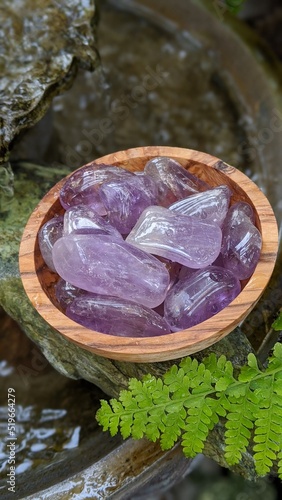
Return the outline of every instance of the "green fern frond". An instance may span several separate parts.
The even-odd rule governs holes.
[[[101,401],[101,406],[96,415],[97,420],[104,430],[115,435],[119,430],[124,438],[131,437],[137,439],[145,437],[154,442],[159,439],[162,449],[170,449],[177,441],[181,442],[185,456],[192,457],[203,451],[208,435],[220,419],[224,418],[225,432],[225,458],[228,465],[235,465],[240,461],[244,452],[252,450],[258,475],[268,474],[276,461],[278,465],[278,475],[282,479],[282,435],[281,431],[282,417],[282,345],[277,343],[264,371],[260,370],[255,355],[249,354],[247,364],[243,366],[239,375],[235,378],[232,364],[223,356],[218,358],[213,354],[204,359],[201,363],[189,357],[182,360],[179,366],[173,365],[160,379],[147,374],[142,380],[130,379],[128,389],[121,391],[119,400]]]
[[[225,454],[226,460],[229,465],[234,465],[239,463],[243,453],[246,451],[251,437],[251,430],[253,427],[254,416],[253,415],[253,402],[252,404],[253,395],[248,386],[245,386],[245,394],[243,394],[238,397],[234,397],[229,398],[230,405],[225,426],[226,430],[225,435],[225,444],[226,442]]]
[[[282,312],[280,311],[279,315],[275,321],[273,322],[272,327],[274,330],[278,331],[282,330]]]

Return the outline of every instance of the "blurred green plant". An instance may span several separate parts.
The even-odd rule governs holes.
[[[282,310],[281,310],[278,317],[277,318],[274,322],[273,321],[272,327],[275,331],[279,331],[282,330]]]
[[[226,5],[229,11],[233,13],[233,14],[237,14],[243,6],[246,0],[225,0]]]

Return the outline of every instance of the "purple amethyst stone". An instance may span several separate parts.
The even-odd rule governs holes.
[[[153,180],[145,177],[141,177],[134,175],[129,179],[108,181],[103,184],[100,189],[100,197],[106,210],[109,221],[121,234],[128,234],[137,221],[144,209],[157,202],[157,189]]]
[[[212,263],[217,257],[220,251],[222,238],[222,233],[219,226],[211,223],[205,223],[193,217],[179,214],[163,207],[155,206],[151,206],[143,212],[138,221],[126,239],[127,242],[149,253],[163,257],[172,261],[177,262],[191,268],[202,268]]]
[[[65,212],[64,217],[64,236],[72,233],[83,234],[107,234],[117,238],[122,239],[121,235],[115,228],[88,205],[76,205],[78,206],[71,207]]]
[[[82,296],[75,299],[67,308],[66,315],[78,323],[88,328],[102,333],[126,337],[149,337],[162,335],[170,333],[170,328],[166,320],[154,311],[144,306],[131,301],[108,295],[92,295],[86,296]]]
[[[170,325],[172,331],[176,331],[188,328],[200,323],[213,316],[230,304],[241,291],[241,285],[239,280],[231,271],[215,266],[210,266],[204,269],[196,271],[186,278],[180,280],[168,293],[164,305],[164,316]]]
[[[151,308],[158,306],[164,300],[170,281],[169,273],[163,264],[155,257],[123,241],[108,235],[95,235],[91,234],[83,235],[73,233],[58,240],[55,244],[53,250],[53,261],[58,274],[66,281],[77,287],[87,291],[99,294],[115,296],[136,302]]]
[[[119,167],[109,165],[92,163],[76,171],[68,177],[60,192],[60,201],[63,207],[67,209],[72,206],[82,204],[92,205],[101,215],[105,214],[104,208],[99,195],[98,190],[103,183],[103,182],[115,179],[129,178],[134,176],[134,174],[126,170]]]
[[[169,209],[180,214],[193,216],[204,222],[211,222],[217,224],[221,227],[225,218],[229,207],[231,192],[227,185],[222,185],[199,193],[193,194],[184,199],[183,199],[172,204]]]
[[[159,204],[166,207],[174,202],[190,195],[210,188],[210,186],[188,171],[179,163],[173,159],[166,157],[156,157],[147,162],[144,169],[145,174],[153,178],[159,189]]]
[[[222,230],[223,231],[222,246],[221,252],[224,268],[231,270],[240,280],[248,279],[253,273],[256,267],[260,257],[262,245],[262,239],[259,230],[255,227],[250,218],[246,213],[246,207],[244,206],[243,211],[240,207],[239,203],[230,208],[230,209],[225,220]]]
[[[63,216],[55,216],[55,217],[46,222],[40,229],[38,235],[39,247],[43,258],[48,267],[53,271],[56,271],[53,261],[52,254],[52,250],[55,243],[58,239],[62,237],[63,233]]]

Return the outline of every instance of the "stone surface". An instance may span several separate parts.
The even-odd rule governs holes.
[[[236,202],[229,208],[228,213],[228,218],[233,220],[232,221],[232,225],[234,226],[240,224],[241,222],[246,220],[246,216],[254,225],[255,221],[255,216],[254,211],[252,207],[249,203],[243,202]]]
[[[38,234],[39,248],[40,246],[41,253],[44,260],[47,265],[51,270],[55,271],[52,255],[52,250],[55,243],[58,239],[62,237],[63,233],[64,220],[63,216],[56,216],[45,223],[40,230]]]
[[[119,241],[107,235],[88,235],[72,234],[62,238],[55,243],[53,250],[53,259],[56,270],[61,277],[75,286],[94,293],[114,295],[124,299],[132,300],[149,307],[157,307],[164,300],[170,279],[168,271],[159,260],[138,248],[123,241]]]
[[[86,295],[84,294],[88,293],[81,289],[74,286],[62,279],[59,279],[55,286],[55,294],[56,298],[64,311],[71,302],[77,297],[78,297],[83,294]]]
[[[65,236],[72,233],[83,234],[107,234],[122,240],[121,234],[92,208],[87,205],[76,205],[78,206],[71,207],[65,212],[64,217],[64,225],[63,230]]]
[[[60,201],[63,207],[67,209],[72,206],[83,204],[92,205],[95,210],[101,215],[105,215],[106,213],[98,191],[101,184],[106,181],[109,180],[124,178],[130,178],[134,176],[132,173],[121,168],[113,166],[101,164],[97,164],[93,163],[82,168],[74,172],[66,181],[60,192]]]
[[[96,295],[90,296],[81,296],[76,298],[67,306],[66,315],[70,318],[88,328],[107,334],[131,337],[148,337],[162,335],[170,333],[170,328],[166,320],[153,310],[128,300],[124,300],[114,296]]]
[[[164,307],[165,316],[173,331],[189,328],[213,316],[227,306],[241,291],[241,285],[239,279],[228,270],[215,266],[209,266],[208,268],[197,271],[179,281],[169,292],[165,300]]]
[[[82,66],[92,70],[95,66],[97,59],[93,29],[93,21],[95,12],[94,1],[86,0],[82,3],[78,0],[63,1],[58,4],[55,0],[20,0],[2,0],[1,5],[1,26],[0,30],[1,46],[0,120],[0,162],[7,158],[11,143],[19,132],[37,122],[44,114],[55,95],[69,87],[76,73],[77,66]]]
[[[239,207],[231,207],[231,208],[227,215],[222,229],[223,233],[221,253],[224,267],[230,270],[236,274],[240,280],[246,279],[250,277],[254,271],[258,262],[261,253],[262,239],[259,230],[254,226],[246,212]]]
[[[146,209],[142,214],[131,232],[126,239],[127,242],[150,253],[161,256],[192,268],[202,268],[212,263],[217,257],[220,251],[222,235],[221,230],[218,225],[205,223],[193,217],[181,215],[163,207],[153,206]]]
[[[103,204],[106,210],[109,221],[115,227],[123,234],[128,234],[134,226],[144,209],[151,205],[157,204],[157,185],[152,179],[146,176],[137,176],[135,175],[130,178],[122,180],[110,180],[102,184],[99,193]]]
[[[231,192],[228,186],[222,185],[202,192],[191,195],[186,198],[172,204],[169,209],[180,214],[193,216],[204,222],[211,222],[222,226],[224,220],[226,216],[230,202]]]
[[[144,170],[145,174],[152,177],[158,185],[159,193],[159,204],[166,207],[175,201],[188,196],[191,194],[208,189],[210,186],[195,176],[185,169],[176,161],[170,158],[164,157],[157,157],[146,163]]]

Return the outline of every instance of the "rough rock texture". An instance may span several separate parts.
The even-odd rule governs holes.
[[[93,29],[93,20],[95,12],[94,0],[64,0],[58,3],[54,0],[22,0],[3,0],[0,7],[1,21],[0,31],[1,47],[1,55],[0,68],[1,75],[0,90],[0,162],[7,158],[12,141],[20,131],[31,126],[41,118],[48,108],[54,96],[71,85],[78,65],[91,69],[95,66],[97,58]]]

